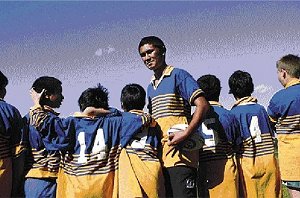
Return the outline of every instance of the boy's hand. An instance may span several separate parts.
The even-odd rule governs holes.
[[[30,90],[30,94],[33,102],[34,104],[34,106],[41,106],[44,104],[41,104],[41,102],[44,92],[45,94],[45,89],[43,89],[41,93],[37,93],[32,87]]]
[[[86,107],[84,111],[83,110],[82,115],[90,116],[93,117],[97,116],[106,115],[110,113],[110,111],[108,110],[103,109],[103,108],[87,107]]]
[[[183,132],[178,132],[170,134],[169,136],[168,145],[171,146],[175,146],[179,144],[185,140],[188,136],[185,132],[186,131],[181,131]]]

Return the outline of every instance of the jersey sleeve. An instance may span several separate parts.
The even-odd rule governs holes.
[[[40,108],[36,108],[30,112],[30,121],[31,133],[31,137],[36,140],[31,140],[31,144],[35,144],[34,146],[39,149],[40,145],[38,144],[43,144],[48,151],[52,150],[53,151],[59,150],[63,151],[67,149],[69,145],[69,140],[68,133],[73,126],[70,122],[70,119],[64,119],[54,115]],[[42,142],[38,141],[38,136],[42,137]]]
[[[187,72],[183,70],[179,70],[181,71],[177,74],[177,78],[179,82],[178,86],[178,90],[181,96],[182,97],[189,102],[190,105],[193,105],[194,100],[202,94],[203,94],[203,92],[199,87],[195,79]]]

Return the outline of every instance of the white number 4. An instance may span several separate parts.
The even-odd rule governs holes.
[[[94,142],[92,150],[92,154],[97,154],[97,159],[99,160],[103,159],[107,156],[106,151],[106,147],[105,142],[103,129],[98,129],[97,132]],[[78,163],[85,163],[87,162],[87,158],[85,155],[86,146],[85,141],[85,132],[80,132],[77,137],[80,145],[80,151],[78,161]]]
[[[249,129],[252,137],[254,138],[256,144],[257,143],[262,142],[261,135],[261,131],[259,127],[258,121],[258,117],[256,116],[252,116],[250,125]]]

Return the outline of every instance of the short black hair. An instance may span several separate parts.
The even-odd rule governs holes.
[[[219,101],[220,91],[221,93],[221,87],[220,80],[214,75],[207,74],[209,75],[204,75],[199,78],[198,79],[197,81],[200,88],[204,91],[204,95],[207,100],[210,101]]]
[[[146,44],[151,44],[156,47],[159,48],[159,49],[161,53],[165,53],[166,52],[166,48],[164,42],[159,38],[155,36],[148,36],[143,38],[142,38],[138,46],[138,51],[140,50],[141,46],[145,45]]]
[[[90,88],[89,88],[82,92],[82,93],[78,100],[78,103],[81,111],[84,111],[87,107],[91,107],[108,109],[108,90],[105,88],[99,83],[97,86],[98,87]]]
[[[41,93],[44,88],[46,90],[48,94],[54,94],[58,93],[62,91],[62,82],[56,78],[54,77],[46,76],[42,76],[35,80],[32,86],[32,87],[37,93]]]
[[[0,88],[5,88],[8,84],[8,79],[0,70]]]
[[[129,111],[135,109],[139,110],[143,110],[144,106],[145,106],[146,94],[145,90],[144,89],[141,85],[132,83],[134,84],[129,84],[124,87],[121,92],[121,99],[122,107],[125,111]]]
[[[229,93],[234,95],[234,97],[238,98],[242,98],[247,96],[251,96],[254,90],[254,86],[253,81],[251,75],[247,72],[239,70],[237,70],[230,76],[229,81],[228,80],[230,90]]]

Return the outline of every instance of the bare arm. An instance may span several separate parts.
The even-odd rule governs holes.
[[[194,101],[196,108],[191,121],[189,124],[189,125],[186,130],[185,130],[181,133],[175,133],[169,136],[170,140],[169,139],[168,145],[172,146],[173,145],[174,146],[185,140],[190,134],[198,128],[204,117],[209,108],[209,104],[203,96],[199,96],[201,97],[197,97]]]

